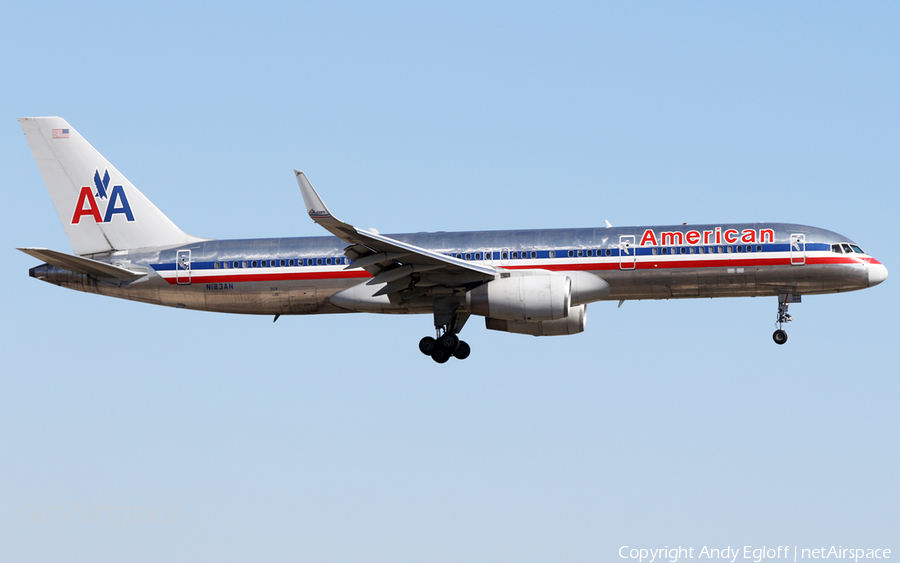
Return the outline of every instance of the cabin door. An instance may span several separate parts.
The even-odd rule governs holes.
[[[175,266],[176,272],[176,280],[177,284],[191,284],[191,250],[187,250],[178,250],[176,256],[176,262]]]
[[[636,254],[635,235],[621,235],[619,246],[620,269],[624,270],[635,269],[636,265]]]
[[[805,234],[791,234],[790,253],[791,265],[801,265],[805,264],[806,258],[806,251]]]

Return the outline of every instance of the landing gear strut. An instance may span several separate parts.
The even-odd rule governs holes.
[[[800,294],[779,294],[778,299],[778,314],[776,323],[777,329],[773,334],[773,339],[776,344],[781,345],[785,344],[788,340],[788,336],[786,331],[782,329],[782,324],[792,321],[792,317],[788,312],[789,303],[799,303],[801,299]]]
[[[466,342],[460,340],[458,335],[469,316],[467,313],[460,314],[455,312],[460,304],[454,296],[448,296],[435,299],[434,306],[434,317],[436,334],[435,338],[428,336],[422,338],[419,343],[419,350],[424,354],[430,356],[437,363],[445,363],[452,357],[462,360],[467,358],[472,351]]]

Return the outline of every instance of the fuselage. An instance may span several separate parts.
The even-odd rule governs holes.
[[[801,225],[774,223],[727,224],[394,234],[391,238],[446,255],[507,270],[583,271],[601,277],[611,287],[606,300],[773,296],[784,292],[808,295],[859,290],[881,282],[887,275],[887,269],[846,237],[832,231]],[[345,242],[335,237],[317,237],[203,241],[163,248],[148,248],[93,255],[94,260],[146,269],[148,275],[127,284],[43,265],[31,269],[31,276],[72,289],[167,306],[220,312],[269,315],[331,313],[361,311],[392,313],[432,313],[428,297],[393,305],[332,303],[332,296],[372,278],[364,269],[347,269],[351,262],[344,255]]]

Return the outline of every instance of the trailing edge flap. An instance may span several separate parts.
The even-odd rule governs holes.
[[[393,239],[374,232],[359,229],[334,217],[325,205],[302,171],[294,170],[310,217],[327,230],[348,243],[363,245],[376,252],[397,253],[400,257],[394,260],[405,265],[424,265],[435,266],[427,270],[455,274],[479,274],[488,280],[499,274],[500,269],[485,265],[461,260]]]
[[[90,259],[43,248],[19,248],[18,250],[36,258],[44,261],[50,265],[70,271],[105,278],[111,278],[127,282],[133,281],[146,275],[147,271],[134,271],[110,264]]]

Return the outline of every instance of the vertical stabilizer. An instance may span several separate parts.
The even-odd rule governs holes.
[[[61,117],[32,117],[18,119],[20,123],[74,252],[80,256],[117,250],[176,245],[202,240],[184,233],[141,193],[110,163]]]

